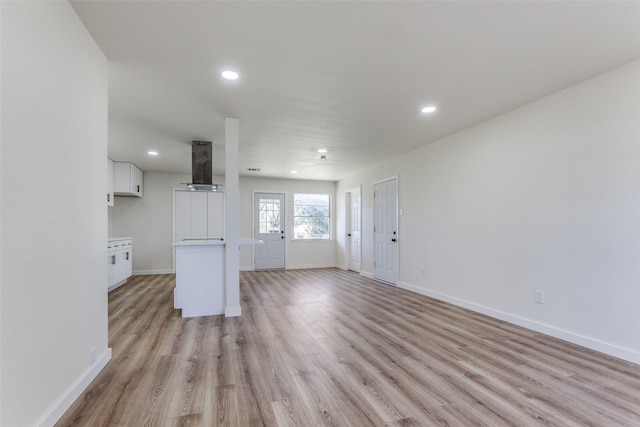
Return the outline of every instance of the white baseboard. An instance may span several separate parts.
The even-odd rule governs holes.
[[[331,264],[304,264],[300,265],[289,265],[285,267],[286,270],[301,269],[325,268],[332,268],[336,267],[335,265]],[[251,266],[241,266],[239,271],[257,271]],[[343,268],[338,266],[337,268]]]
[[[65,392],[49,412],[42,417],[36,425],[43,427],[47,427],[54,426],[82,393],[97,376],[112,358],[112,348],[107,348],[102,355],[73,386]]]
[[[155,270],[137,270],[133,271],[133,275],[153,275],[170,274],[174,274],[175,272],[174,270],[170,269],[159,269]]]
[[[640,364],[640,353],[635,351],[569,331],[539,322],[517,316],[474,303],[422,288],[406,283],[400,282],[397,287],[461,307],[501,320],[575,344],[621,359],[634,363]]]
[[[125,284],[127,281],[127,279],[126,279],[108,287],[108,292],[110,292]]]
[[[290,270],[297,269],[305,269],[326,268],[334,268],[336,264],[302,264],[298,265],[290,265],[286,266],[286,269]]]
[[[341,270],[346,271],[348,270],[346,266],[342,265],[336,265],[336,269],[337,268]]]
[[[233,307],[225,307],[225,317],[240,317],[241,315],[241,307],[239,306],[235,306]]]
[[[362,276],[370,279],[374,279],[373,273],[368,272],[364,271],[361,271],[360,274]]]

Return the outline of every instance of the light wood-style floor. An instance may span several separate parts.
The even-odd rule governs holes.
[[[110,343],[114,358],[57,425],[68,426],[351,426],[640,426],[640,367],[450,305],[363,278],[357,274],[333,269],[241,273],[242,318],[225,318],[221,316],[182,319],[172,305],[173,275],[138,276],[109,295]]]

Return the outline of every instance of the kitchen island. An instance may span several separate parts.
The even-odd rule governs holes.
[[[173,243],[176,251],[176,287],[174,291],[174,308],[181,309],[183,318],[224,314],[229,317],[226,306],[227,288],[225,270],[225,252],[228,248],[223,238],[189,238]],[[245,237],[240,237],[238,246],[262,244],[263,241]]]
[[[173,243],[176,250],[176,287],[174,291],[174,308],[182,309],[182,318],[200,316],[219,315],[225,313],[225,242],[220,238],[213,239],[205,238],[196,238],[192,239],[186,239]]]

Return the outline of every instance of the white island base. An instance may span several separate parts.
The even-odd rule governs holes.
[[[186,239],[173,244],[176,250],[176,287],[174,291],[174,308],[182,310],[182,318],[225,314],[225,242],[218,239]]]

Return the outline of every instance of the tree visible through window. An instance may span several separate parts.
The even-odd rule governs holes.
[[[280,233],[281,230],[280,225],[280,200],[276,199],[267,199],[259,198],[259,233],[263,234],[272,233]]]
[[[296,193],[294,196],[294,231],[295,239],[330,239],[330,198],[328,194],[304,194]]]

